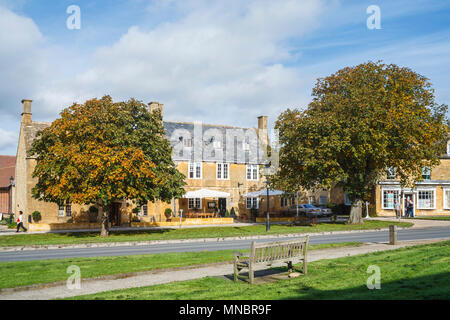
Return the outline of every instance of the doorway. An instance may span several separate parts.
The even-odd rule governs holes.
[[[121,203],[113,203],[111,206],[111,208],[109,214],[109,219],[112,227],[116,227],[121,225],[121,212],[120,207],[121,209]]]
[[[415,214],[415,207],[414,194],[412,193],[404,193],[404,199],[403,212],[403,216],[406,217],[407,211],[408,200],[409,198],[412,202],[412,207],[410,210],[410,216],[414,216]]]
[[[218,201],[218,207],[220,216],[223,217],[225,216],[225,213],[227,209],[227,199],[225,198],[219,198]]]

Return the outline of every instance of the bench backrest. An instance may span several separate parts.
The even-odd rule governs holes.
[[[306,254],[309,239],[308,235],[306,238],[287,241],[264,243],[259,244],[252,242],[250,254],[250,260],[254,263],[260,263],[284,260],[297,257],[302,259]]]

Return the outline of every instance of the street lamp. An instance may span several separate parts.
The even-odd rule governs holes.
[[[8,209],[10,217],[10,223],[12,223],[12,190],[15,185],[14,181],[14,177],[12,175],[9,180],[10,181],[9,194],[9,201]]]
[[[269,204],[269,176],[270,162],[266,162],[265,167],[267,169],[266,172],[266,181],[267,199],[267,205],[266,222],[266,232],[269,232],[270,230],[270,223]]]
[[[369,219],[369,217],[370,219],[368,210],[369,202],[367,201],[365,202],[366,206],[366,215],[365,219]]]

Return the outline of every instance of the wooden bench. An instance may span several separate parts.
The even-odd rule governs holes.
[[[303,239],[299,239],[287,241],[256,244],[256,242],[252,242],[250,250],[250,253],[246,254],[239,252],[234,253],[235,258],[234,263],[234,281],[241,279],[249,279],[250,284],[253,284],[254,280],[254,269],[255,265],[262,264],[271,265],[277,262],[283,262],[287,263],[289,272],[292,272],[292,264],[294,259],[300,259],[303,263],[303,274],[307,275],[307,249],[309,241],[309,236],[307,236]],[[248,277],[243,276],[238,274],[243,269],[248,269]]]

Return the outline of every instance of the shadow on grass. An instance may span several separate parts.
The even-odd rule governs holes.
[[[445,272],[426,276],[416,277],[386,282],[381,279],[381,288],[369,290],[366,285],[346,289],[330,290],[321,290],[314,287],[306,285],[302,283],[297,289],[297,293],[282,300],[297,300],[301,299],[318,300],[329,300],[333,299],[342,300],[415,300],[419,299],[438,300],[448,300],[450,296],[450,272]]]

